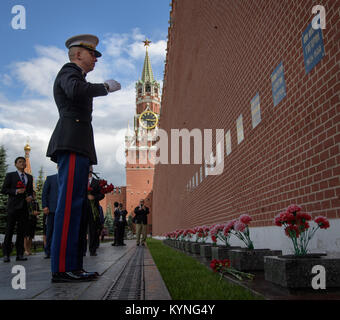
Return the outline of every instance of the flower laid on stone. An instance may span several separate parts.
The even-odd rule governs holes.
[[[229,231],[245,243],[248,249],[254,249],[254,246],[252,240],[250,239],[249,228],[249,224],[252,219],[249,215],[245,214],[244,214],[240,216],[238,220],[231,221],[229,225]]]
[[[221,275],[220,280],[224,274],[228,273],[240,280],[244,280],[242,279],[247,278],[253,281],[254,276],[253,274],[242,272],[235,269],[231,266],[231,264],[230,260],[226,259],[222,260],[213,259],[210,264],[211,269],[215,272],[217,272],[221,273]]]
[[[289,206],[285,211],[278,214],[274,219],[275,225],[284,227],[285,234],[292,240],[295,255],[299,256],[307,254],[308,250],[307,248],[310,241],[318,229],[325,229],[329,228],[330,224],[326,217],[319,216],[314,219],[316,226],[310,227],[309,221],[313,220],[312,219],[311,215],[307,213],[302,212],[302,208],[294,204]]]

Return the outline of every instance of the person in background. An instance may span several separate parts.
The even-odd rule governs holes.
[[[119,209],[117,212],[117,216],[115,216],[115,219],[117,219],[116,224],[117,222],[117,229],[118,241],[118,245],[122,245],[122,246],[126,245],[124,242],[125,227],[127,224],[126,218],[127,212],[127,211],[123,209],[123,204],[121,203],[119,203]]]
[[[25,255],[28,255],[27,256],[32,254],[31,249],[32,245],[32,241],[35,235],[36,228],[37,222],[37,217],[40,213],[39,205],[36,199],[36,193],[37,192],[33,191],[33,196],[32,200],[28,205],[28,218],[27,222],[25,226],[25,236],[24,241]]]
[[[46,243],[46,239],[47,227],[46,223],[47,225],[47,215],[45,214],[43,214],[43,223],[42,221],[43,225],[43,246],[45,251]]]
[[[7,220],[7,224],[4,242],[3,243],[3,262],[10,262],[10,256],[12,249],[12,239],[14,232],[15,226],[17,226],[17,230],[16,243],[15,242],[17,256],[15,261],[24,261],[28,259],[24,255],[24,245],[25,225],[27,224],[28,214],[28,204],[32,201],[33,195],[33,177],[25,172],[26,165],[26,161],[24,157],[17,157],[14,163],[17,170],[13,172],[7,173],[0,193],[8,195],[7,214],[8,212]]]
[[[135,213],[135,217],[133,218],[133,222],[136,223],[136,236],[137,238],[136,243],[138,247],[141,244],[143,247],[145,244],[146,239],[147,235],[147,214],[149,214],[149,208],[145,206],[144,202],[144,198],[140,200],[140,204],[139,206],[135,208],[134,213]],[[141,234],[142,235],[142,239],[140,241],[140,239]]]
[[[92,176],[93,170],[92,166],[90,166],[90,170],[88,178],[88,193],[87,198],[88,196],[87,205],[87,225],[89,245],[90,256],[97,256],[96,251],[99,245],[99,232],[101,228],[100,215],[99,201],[105,197],[103,193],[101,193],[99,181]],[[84,249],[86,253],[86,246]]]
[[[102,235],[103,233],[105,220],[103,211],[102,206],[99,205],[100,224],[100,229],[98,231],[98,236],[97,249],[99,248],[100,244],[100,239],[102,239]]]
[[[58,194],[58,173],[53,175],[47,176],[46,180],[43,187],[42,196],[42,205],[44,217],[46,221],[46,226],[45,224],[46,232],[46,243],[44,247],[45,255],[44,259],[49,259],[51,254],[51,246],[53,233],[54,223],[54,219],[57,206]]]
[[[113,224],[114,242],[113,241],[112,246],[114,246],[118,245],[118,226],[116,222],[116,217],[118,214],[119,208],[119,204],[118,202],[114,202],[114,208],[113,212],[112,217],[114,221]]]

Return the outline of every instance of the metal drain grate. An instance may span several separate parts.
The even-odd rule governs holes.
[[[144,288],[143,270],[144,258],[144,251],[142,247],[137,247],[134,254],[131,257],[126,265],[123,269],[120,275],[117,280],[112,286],[104,297],[103,300],[141,300],[144,296],[143,292]]]

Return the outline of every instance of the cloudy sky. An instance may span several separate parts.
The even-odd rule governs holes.
[[[64,63],[68,62],[67,51],[64,45],[67,38],[77,34],[89,33],[97,35],[101,41],[97,48],[103,55],[97,62],[95,70],[88,74],[87,81],[98,82],[113,78],[122,83],[122,90],[104,97],[95,98],[94,102],[93,123],[98,161],[95,171],[115,185],[125,185],[124,151],[124,137],[128,123],[132,124],[135,111],[135,83],[141,76],[145,54],[145,48],[142,42],[146,37],[152,41],[149,52],[155,78],[162,84],[169,14],[170,9],[168,0],[101,0],[97,1],[81,0],[22,0],[18,2],[11,0],[0,0],[0,33],[2,41],[0,60],[0,144],[6,148],[9,171],[14,170],[13,160],[17,156],[24,154],[23,148],[28,139],[31,149],[31,163],[33,174],[36,178],[41,165],[46,176],[55,173],[55,164],[45,156],[48,143],[58,118],[57,108],[54,102],[52,89],[55,76]],[[26,19],[26,29],[14,29],[11,22],[18,12],[11,13],[16,3],[25,7]]]

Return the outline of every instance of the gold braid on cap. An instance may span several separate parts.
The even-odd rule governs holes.
[[[95,46],[91,45],[92,44],[88,44],[81,42],[83,43],[81,43],[78,45],[83,46],[89,49],[94,50],[95,50]]]

